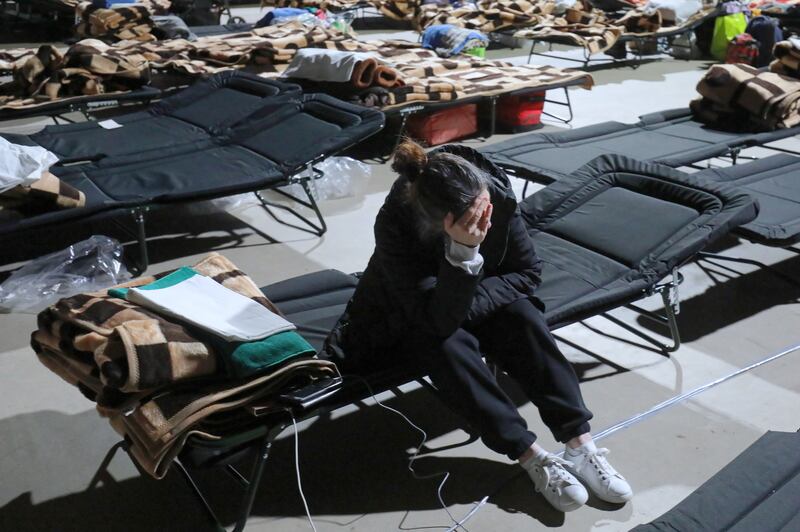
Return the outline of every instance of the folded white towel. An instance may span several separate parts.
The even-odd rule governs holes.
[[[277,333],[297,329],[293,324],[254,301],[225,287],[204,275],[195,275],[174,285],[164,288],[144,290],[134,288],[130,290],[127,297],[131,301],[160,313],[186,321],[229,341],[252,341],[262,339]]]

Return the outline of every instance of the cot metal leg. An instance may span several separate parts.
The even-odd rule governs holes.
[[[606,313],[600,314],[606,319],[651,344],[666,354],[677,351],[681,345],[680,331],[677,322],[677,316],[680,312],[680,305],[678,288],[684,277],[675,269],[672,274],[672,280],[657,286],[652,293],[659,293],[662,299],[664,315],[659,314],[642,308],[634,304],[627,304],[626,308],[635,311],[643,317],[668,328],[672,344],[666,344],[635,327],[617,318]]]
[[[752,259],[740,257],[734,257],[708,252],[698,252],[698,258],[700,259],[725,261],[756,266],[765,270],[782,279],[792,285],[800,287],[800,280],[792,276],[783,273],[771,266],[762,262]],[[798,252],[791,248],[786,248],[796,252]]]
[[[226,471],[233,474],[234,478],[246,488],[233,532],[242,532],[245,528],[250,515],[263,474],[265,464],[269,457],[273,441],[286,426],[281,424],[270,430],[254,447],[255,455],[249,476],[247,479],[232,466],[226,466]],[[174,464],[194,494],[201,503],[211,521],[220,532],[224,532],[226,529],[212,508],[209,502],[187,469],[179,460],[175,460]]]
[[[110,448],[92,478],[86,490],[89,491],[95,488],[101,481],[106,482],[112,479],[108,471],[108,467],[120,448],[127,450],[129,445],[127,441],[121,440]]]
[[[565,95],[565,101],[561,102],[562,101],[544,99],[546,103],[550,103],[561,106],[566,107],[568,112],[568,116],[566,118],[555,114],[544,111],[541,113],[550,117],[560,121],[566,124],[568,124],[572,121],[574,117],[570,94],[567,87],[562,87]]]
[[[491,137],[495,134],[496,130],[496,113],[497,101],[498,97],[493,95],[490,99],[490,124],[489,137]]]
[[[132,262],[129,266],[129,270],[136,276],[141,275],[149,267],[149,256],[146,236],[145,215],[149,208],[147,207],[139,207],[129,210],[129,212],[133,219],[135,225],[135,229],[131,229],[128,225],[122,223],[115,219],[111,221],[127,235],[136,239],[138,247],[138,257],[133,258]]]
[[[533,57],[535,48],[537,42],[534,38],[534,40],[532,40],[527,60],[527,64],[530,64],[532,57]]]
[[[216,514],[211,507],[209,503],[189,472],[183,464],[179,460],[175,460],[173,465],[179,472],[196,497],[200,501],[212,523],[216,527],[219,532],[224,532],[225,528],[220,521]]]
[[[242,532],[250,515],[255,498],[263,473],[264,466],[269,456],[272,444],[272,439],[269,435],[261,442],[252,471],[243,502],[242,508],[233,532]]]
[[[306,217],[293,208],[288,206],[272,202],[265,197],[261,191],[256,191],[255,195],[269,215],[281,224],[322,237],[327,232],[327,224],[322,214],[310,185],[316,179],[322,177],[322,173],[315,169],[309,164],[307,168],[308,175],[291,181],[301,186],[307,199],[300,198],[286,191],[276,188],[271,190],[281,195],[304,207],[311,209],[315,214],[317,221],[315,222]],[[303,225],[294,224],[286,221],[277,216],[273,209],[279,209],[293,216],[300,221]]]

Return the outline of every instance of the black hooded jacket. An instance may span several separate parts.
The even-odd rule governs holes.
[[[435,345],[464,325],[476,325],[499,309],[523,298],[531,299],[541,309],[544,305],[533,295],[540,282],[541,265],[523,222],[508,178],[504,172],[473,149],[460,146],[446,146],[439,149],[462,156],[493,177],[489,190],[493,206],[492,224],[480,248],[484,263],[480,274],[473,275],[449,263],[445,257],[444,235],[425,239],[420,234],[415,207],[408,202],[407,181],[403,176],[396,180],[377,217],[374,228],[376,247],[354,295],[326,345],[326,352],[346,368],[373,369],[392,364],[391,353],[410,339],[417,345]]]

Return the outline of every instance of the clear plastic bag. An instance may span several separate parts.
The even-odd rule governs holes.
[[[59,299],[83,292],[100,290],[129,279],[130,275],[121,260],[123,249],[118,241],[102,235],[96,235],[62,250],[35,259],[16,271],[0,285],[0,312],[7,313],[13,312],[32,313],[38,312]]]
[[[322,177],[311,182],[310,187],[316,199],[320,201],[361,196],[366,189],[367,182],[371,174],[371,168],[368,164],[346,157],[331,157],[314,166],[323,173]],[[296,184],[288,188],[289,193],[302,196],[303,192],[301,186]]]

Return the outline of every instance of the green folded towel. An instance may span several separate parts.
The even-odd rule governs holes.
[[[211,345],[220,358],[230,376],[236,378],[249,377],[296,357],[317,354],[314,349],[297,331],[284,331],[256,341],[244,342],[231,342],[212,334],[193,327],[184,323],[198,339]],[[199,273],[188,267],[183,267],[149,284],[137,287],[140,290],[155,290],[173,286]],[[129,288],[116,288],[107,290],[109,295],[121,299],[127,299]]]

